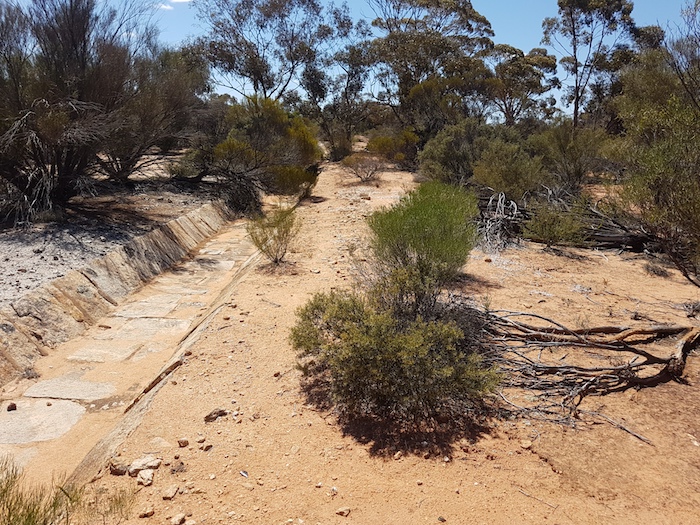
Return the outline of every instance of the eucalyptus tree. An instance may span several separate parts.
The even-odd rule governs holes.
[[[317,0],[195,0],[194,4],[198,12],[198,16],[208,28],[207,34],[198,40],[198,44],[214,68],[221,74],[222,82],[241,96],[254,95],[258,97],[280,100],[289,92],[299,86],[301,74],[309,65],[317,62],[320,56],[337,36],[341,36],[352,27],[347,10],[324,6]]]
[[[633,3],[628,0],[558,0],[558,16],[545,19],[542,24],[544,34],[542,43],[553,48],[561,55],[560,63],[570,80],[566,86],[565,101],[573,107],[573,125],[575,130],[580,124],[580,118],[589,90],[589,86],[596,73],[615,47],[632,33],[635,24],[632,18]]]
[[[556,74],[557,67],[556,57],[547,53],[545,49],[536,48],[527,53],[506,44],[500,44],[495,46],[489,57],[488,61],[493,64],[493,77],[487,80],[491,100],[507,126],[515,125],[521,118],[549,116],[553,110],[554,104],[552,97],[542,98],[551,89],[561,86]]]
[[[329,144],[331,160],[339,160],[351,153],[352,139],[358,128],[368,117],[368,105],[365,96],[365,90],[371,67],[368,45],[369,27],[363,19],[353,23],[348,16],[346,29],[335,40],[334,44],[318,56],[317,60],[308,64],[301,75],[301,87],[305,95],[304,99],[298,101],[298,109],[305,115],[313,119],[319,126],[323,139]]]
[[[491,47],[493,32],[487,19],[477,12],[469,0],[370,0],[369,4],[376,16],[372,23],[379,35],[372,42],[372,51],[376,67],[376,77],[379,87],[376,95],[379,100],[393,108],[402,123],[416,127],[425,142],[456,115],[480,113],[481,97],[484,92],[484,79],[489,75],[483,61],[483,53]],[[436,115],[440,121],[431,121]]]

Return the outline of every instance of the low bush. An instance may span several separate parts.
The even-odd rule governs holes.
[[[577,203],[572,206],[547,202],[540,202],[531,207],[531,217],[524,223],[524,236],[531,240],[545,244],[549,247],[556,245],[566,245],[573,246],[582,244],[586,237],[586,225],[581,216],[583,203]]]
[[[361,182],[368,182],[376,178],[378,174],[384,167],[384,162],[378,157],[374,155],[363,153],[357,153],[344,158],[341,163],[345,167],[352,172],[355,176],[359,178]]]
[[[465,264],[474,241],[474,217],[477,211],[475,198],[462,189],[430,181],[406,196],[394,207],[374,213],[368,220],[372,235],[369,265],[371,276],[359,292],[334,292],[317,294],[297,312],[297,321],[291,332],[291,341],[298,353],[300,367],[306,377],[305,388],[309,397],[322,406],[334,406],[347,421],[372,420],[404,435],[425,432],[440,425],[463,428],[473,415],[473,409],[499,382],[496,372],[482,363],[479,352],[479,327],[467,311],[438,298],[443,287]]]
[[[479,159],[473,166],[474,180],[478,183],[489,187],[496,193],[503,193],[510,199],[521,202],[526,194],[538,189],[543,185],[549,183],[549,177],[545,172],[540,158],[530,156],[519,144],[509,143],[499,139],[494,139],[488,146]]]
[[[305,169],[299,166],[277,166],[270,169],[275,181],[271,183],[276,194],[297,196],[301,198],[305,198],[309,196],[318,179],[319,169],[316,164]]]
[[[367,150],[371,153],[382,156],[388,160],[406,168],[411,168],[415,167],[419,137],[411,128],[406,128],[397,132],[393,131],[386,131],[377,133],[372,136],[368,142],[367,146]]]
[[[298,321],[292,331],[291,340],[298,352],[302,369],[307,375],[325,376],[331,401],[344,417],[351,419],[370,418],[386,422],[410,431],[419,427],[452,418],[462,421],[476,402],[496,386],[499,378],[494,371],[483,367],[477,354],[464,346],[465,335],[454,322],[433,321],[427,322],[419,318],[406,324],[401,322],[388,312],[375,310],[360,297],[347,291],[315,295],[298,313]]]
[[[288,209],[278,208],[266,214],[250,220],[247,225],[247,232],[255,246],[267,257],[269,261],[276,265],[282,263],[291,244],[298,234],[301,226],[294,209]]]
[[[553,179],[557,188],[573,195],[578,195],[586,177],[591,173],[597,172],[601,161],[600,153],[605,141],[605,135],[603,131],[598,129],[580,128],[574,129],[571,121],[565,120],[553,125],[539,134],[532,135],[528,141],[528,145],[533,153],[540,156],[545,169]]]

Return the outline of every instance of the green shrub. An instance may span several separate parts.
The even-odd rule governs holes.
[[[382,307],[394,310],[395,315],[413,317],[420,314],[427,315],[442,287],[457,275],[466,262],[475,240],[475,229],[474,219],[478,213],[475,197],[462,189],[433,181],[422,184],[418,189],[402,198],[394,207],[376,212],[367,219],[372,233],[371,248],[374,255],[372,263],[382,285],[375,288],[376,297]]]
[[[227,138],[214,147],[210,164],[207,168],[209,173],[230,186],[228,191],[236,208],[246,211],[259,209],[259,190],[274,193],[307,195],[315,183],[317,172],[315,167],[322,154],[312,130],[302,118],[288,114],[277,101],[251,96],[242,104],[231,107],[228,119],[232,126]]]
[[[497,138],[491,142],[479,159],[473,166],[474,180],[479,183],[489,187],[496,193],[505,193],[507,197],[520,202],[524,195],[537,189],[548,182],[548,178],[543,169],[541,158],[530,156],[519,144],[509,143]]]
[[[495,387],[499,378],[493,370],[482,367],[478,356],[461,345],[464,335],[454,322],[427,322],[419,318],[407,324],[402,323],[388,312],[374,310],[358,296],[345,292],[332,292],[328,294],[317,294],[297,312],[298,320],[292,331],[291,340],[299,355],[302,370],[308,375],[326,375],[331,400],[344,416],[352,419],[368,417],[388,422],[410,430],[443,418],[463,420],[474,403]]]
[[[605,133],[599,129],[578,128],[574,129],[571,122],[565,120],[530,138],[528,144],[534,153],[541,156],[544,167],[555,181],[558,187],[565,191],[575,195],[579,193],[586,176],[595,171],[600,163],[600,152],[605,140]]]
[[[415,163],[419,138],[411,128],[405,128],[398,132],[385,132],[372,136],[368,142],[367,146],[367,150],[371,153],[382,156],[388,160],[396,163],[403,167],[413,168]]]
[[[270,169],[274,177],[273,185],[276,193],[283,195],[292,195],[304,198],[309,196],[318,179],[318,166],[315,165],[305,169],[299,166],[276,166]]]
[[[341,163],[345,167],[352,172],[355,176],[359,178],[361,182],[368,182],[374,179],[383,168],[384,164],[380,158],[372,154],[360,153],[356,153],[344,158]]]
[[[465,119],[457,124],[447,126],[432,139],[428,141],[419,155],[420,173],[429,179],[454,184],[463,185],[473,176],[473,165],[479,158],[484,145],[479,139],[484,132],[484,127],[475,119]]]
[[[544,202],[535,204],[532,208],[532,216],[524,223],[524,231],[525,237],[537,242],[543,243],[550,247],[556,245],[567,245],[572,246],[582,244],[585,240],[586,225],[581,216],[583,203],[576,203],[573,207],[568,207],[554,203]]]
[[[275,265],[281,264],[291,243],[299,233],[300,225],[294,209],[286,209],[278,208],[265,215],[250,220],[247,225],[247,232],[255,246]]]

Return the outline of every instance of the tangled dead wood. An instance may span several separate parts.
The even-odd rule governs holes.
[[[683,382],[683,374],[688,356],[700,343],[700,327],[671,325],[633,326],[604,326],[580,329],[572,329],[545,317],[529,313],[506,311],[489,312],[485,328],[489,351],[485,359],[502,370],[505,386],[523,389],[532,393],[530,406],[520,406],[501,396],[511,408],[518,412],[538,415],[546,419],[567,422],[585,415],[601,418],[647,442],[649,441],[600,413],[582,410],[579,406],[587,396],[607,394],[633,388],[651,387],[671,381]],[[661,353],[674,339],[675,349]]]

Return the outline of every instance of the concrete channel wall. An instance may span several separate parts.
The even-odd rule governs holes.
[[[214,235],[232,218],[232,213],[222,201],[205,205],[132,240],[101,258],[95,259],[83,268],[71,271],[64,276],[39,287],[20,297],[8,307],[0,309],[0,387],[21,376],[32,377],[34,360],[47,354],[57,345],[79,336],[113,309],[119,301],[140,288],[154,277],[175,265],[200,244]]]

